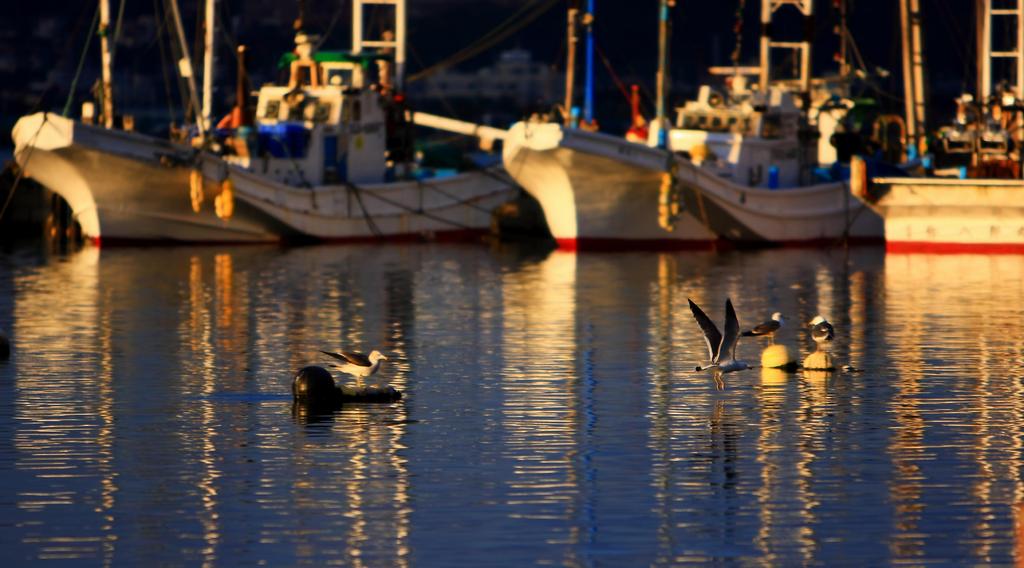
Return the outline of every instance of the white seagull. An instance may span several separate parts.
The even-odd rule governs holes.
[[[345,352],[343,351],[339,353],[322,351],[321,352],[342,362],[341,364],[332,364],[345,373],[353,376],[359,379],[373,375],[379,370],[382,360],[388,360],[388,358],[377,350],[373,350],[368,356],[364,354],[356,352]]]
[[[815,342],[818,350],[821,350],[827,344],[833,341],[834,337],[834,329],[832,325],[820,315],[816,315],[808,324],[810,328],[811,337]]]
[[[688,299],[690,309],[694,317],[701,328],[708,348],[710,364],[696,367],[697,371],[712,369],[714,373],[714,379],[718,390],[724,390],[723,374],[750,368],[748,364],[735,358],[735,351],[739,335],[739,322],[730,299],[726,300],[725,309],[724,336],[707,315],[693,301]]]
[[[740,335],[746,337],[755,336],[767,336],[772,344],[774,344],[774,334],[784,325],[785,321],[781,312],[775,312],[771,315],[771,319],[761,323],[744,332]]]

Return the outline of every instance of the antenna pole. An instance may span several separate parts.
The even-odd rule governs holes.
[[[658,69],[656,79],[656,115],[654,123],[656,136],[655,141],[657,147],[664,149],[667,145],[666,104],[668,86],[669,82],[668,47],[670,36],[670,8],[674,7],[675,0],[661,0],[659,14]]]
[[[105,128],[113,128],[114,122],[114,112],[112,78],[112,61],[109,38],[110,12],[109,0],[100,0],[100,10],[99,33],[101,40],[102,76],[103,119]]]
[[[202,122],[204,127],[208,132],[212,126],[211,121],[212,111],[213,83],[215,56],[216,0],[206,0],[205,13],[204,58],[203,85]]]
[[[584,122],[589,126],[593,125],[594,72],[593,68],[594,50],[593,27],[595,0],[588,0],[587,12],[584,17],[583,22],[586,27],[586,53],[584,113]]]
[[[570,5],[567,16],[567,57],[565,83],[564,118],[564,123],[567,127],[572,126],[572,113],[574,93],[576,49],[578,40],[576,33],[576,24],[579,10],[574,0]]]

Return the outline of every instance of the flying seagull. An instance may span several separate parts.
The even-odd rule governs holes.
[[[771,319],[757,325],[748,331],[744,331],[741,335],[745,337],[756,336],[767,336],[772,344],[774,344],[774,335],[784,324],[785,320],[780,312],[773,312]]]
[[[735,360],[735,351],[739,335],[739,322],[730,299],[726,300],[725,309],[724,336],[707,315],[693,301],[688,299],[690,309],[694,317],[701,328],[708,348],[710,364],[696,367],[697,372],[710,369],[714,371],[714,379],[718,390],[724,389],[724,382],[721,377],[725,373],[742,370],[749,368],[747,362]]]
[[[362,378],[370,376],[374,374],[379,370],[382,360],[387,360],[387,357],[375,349],[368,356],[364,354],[356,352],[345,352],[343,351],[339,353],[322,351],[321,352],[342,362],[340,363],[333,364],[343,372],[358,378]]]
[[[818,350],[820,350],[834,339],[834,329],[832,325],[820,315],[818,315],[808,323],[811,330],[811,337],[815,342]]]

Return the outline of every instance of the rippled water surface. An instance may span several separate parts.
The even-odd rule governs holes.
[[[0,328],[11,337],[13,356],[0,364],[0,548],[15,565],[49,558],[73,565],[323,565],[382,566],[668,565],[710,561],[753,565],[1010,564],[1024,560],[1024,257],[893,255],[880,250],[571,254],[436,245],[359,247],[85,249],[62,256],[21,249],[0,253]],[[727,375],[727,390],[717,393],[709,376],[692,370],[706,356],[703,341],[686,306],[689,296],[720,322],[726,297],[732,297],[744,326],[780,310],[790,319],[778,338],[803,357],[811,344],[801,324],[821,312],[837,326],[836,361],[863,369],[860,373],[794,373],[757,369]],[[390,357],[379,377],[406,393],[400,404],[350,406],[319,416],[292,405],[288,384],[296,369],[326,362],[318,349],[384,350]],[[764,341],[743,339],[738,354],[756,364]]]

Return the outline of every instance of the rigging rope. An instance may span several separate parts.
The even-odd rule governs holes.
[[[325,31],[319,40],[314,46],[313,51],[315,52],[319,50],[329,37],[333,31],[345,7],[345,0],[339,0],[338,6],[331,19]]]
[[[92,41],[92,37],[95,29],[98,23],[99,13],[99,8],[97,7],[89,30],[86,36],[86,41],[81,54],[75,74],[73,78],[65,104],[62,113],[62,117],[67,117],[77,89],[77,84],[84,66],[85,59]]]
[[[464,61],[494,46],[531,23],[562,0],[532,0],[512,16],[473,43],[438,63],[409,76],[406,80],[407,84],[420,80]]]
[[[730,58],[733,64],[734,68],[738,68],[742,53],[742,37],[744,14],[745,4],[745,0],[738,0],[735,15],[735,21],[733,30],[736,37],[735,46]]]
[[[111,50],[111,66],[113,69],[115,63],[118,44],[120,39],[125,8],[126,0],[121,0],[119,7],[118,14],[112,39]]]
[[[159,46],[161,64],[161,68],[167,105],[169,123],[173,124],[177,118],[174,110],[173,97],[171,90],[171,80],[168,72],[168,68],[171,64],[164,42],[164,38],[166,25],[166,18],[162,17],[159,11],[158,0],[153,0],[154,14],[157,20],[156,30],[157,34],[155,40]],[[180,89],[180,81],[178,85]]]
[[[24,177],[26,170],[36,146],[35,143],[43,128],[46,124],[48,120],[48,113],[44,113],[43,119],[28,145],[28,151],[26,155],[23,167],[18,168],[18,172],[2,208],[0,208],[0,219],[1,221],[21,181]]]
[[[605,54],[599,43],[595,41],[596,50],[603,64],[617,87],[628,103],[631,103],[631,97],[629,91],[622,80],[617,74]]]
[[[368,212],[362,200],[361,194],[362,190],[356,185],[350,182],[345,182],[345,186],[349,188],[352,193],[354,194],[362,212],[365,220],[371,232],[375,236],[381,236],[381,232],[374,221],[372,217]]]

